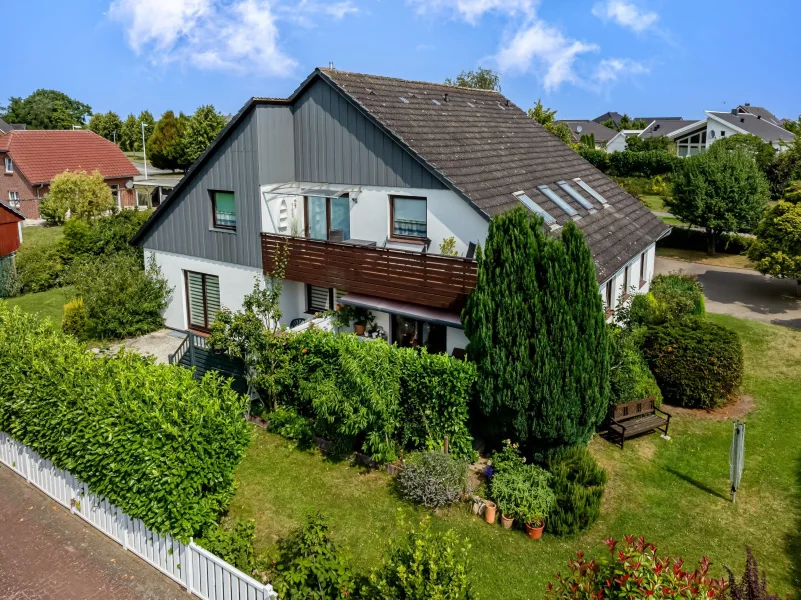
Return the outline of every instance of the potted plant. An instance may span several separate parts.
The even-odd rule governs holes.
[[[364,336],[366,328],[370,325],[374,324],[375,318],[369,310],[360,307],[356,307],[353,314],[354,322],[354,331],[359,336]]]
[[[546,519],[556,502],[555,494],[549,486],[551,474],[538,467],[530,465],[524,469],[524,488],[521,492],[517,509],[516,515],[524,524],[527,535],[531,539],[539,539],[544,529]]]
[[[516,511],[516,491],[514,483],[514,472],[507,472],[494,475],[490,483],[491,495],[501,512],[501,523],[505,529],[510,529],[514,521],[514,515]]]

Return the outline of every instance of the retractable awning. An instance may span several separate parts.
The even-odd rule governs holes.
[[[349,293],[338,299],[338,303],[379,311],[455,328],[462,328],[459,313],[451,311],[404,302],[386,299],[367,295]]]

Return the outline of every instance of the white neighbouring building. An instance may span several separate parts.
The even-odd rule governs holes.
[[[289,253],[281,302],[286,325],[342,304],[369,309],[391,343],[457,354],[467,346],[459,314],[476,279],[475,247],[485,242],[491,217],[521,205],[542,216],[548,229],[556,234],[570,220],[583,231],[594,258],[599,290],[609,311],[626,290],[646,291],[653,275],[655,243],[671,229],[639,202],[497,92],[350,73],[332,69],[316,69],[288,99],[253,98],[235,116],[133,239],[158,263],[174,290],[165,318],[169,328],[207,332],[221,306],[239,311],[245,295],[274,268],[276,254],[286,247]],[[457,256],[442,256],[440,246],[451,237]]]

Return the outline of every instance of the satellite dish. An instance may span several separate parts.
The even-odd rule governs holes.
[[[583,128],[580,124],[576,129],[577,133],[581,133],[583,130]]]
[[[126,189],[130,190],[134,187],[134,183],[133,180],[128,180],[125,184]]]

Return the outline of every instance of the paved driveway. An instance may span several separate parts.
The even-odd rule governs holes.
[[[182,600],[190,598],[181,587],[109,538],[67,511],[6,467],[0,464],[0,597],[4,600]]]
[[[699,282],[703,285],[706,299],[706,307],[709,312],[727,314],[738,317],[801,329],[801,299],[796,294],[796,282],[792,280],[780,280],[764,276],[753,270],[720,267],[656,257],[655,273],[665,273],[680,270],[697,275]]]

